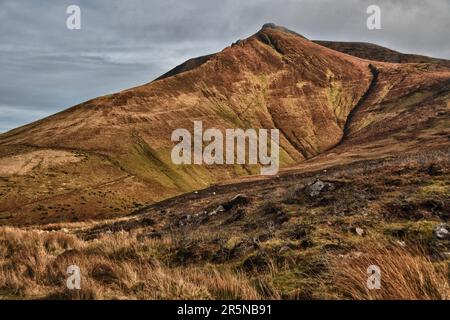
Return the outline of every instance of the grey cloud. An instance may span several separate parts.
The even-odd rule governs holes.
[[[189,58],[218,51],[240,38],[245,38],[258,30],[264,22],[274,22],[294,30],[312,39],[373,42],[401,51],[450,58],[450,43],[446,31],[450,30],[450,0],[423,1],[415,0],[344,0],[340,1],[324,0],[191,0],[187,1],[181,0],[64,0],[60,1],[2,0],[0,4],[0,122],[0,132],[24,124],[94,97],[148,82]],[[82,10],[82,29],[78,31],[67,30],[65,26],[67,5],[78,4]],[[382,10],[382,30],[367,30],[365,9],[371,4],[378,4]]]

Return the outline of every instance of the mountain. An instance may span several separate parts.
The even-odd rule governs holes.
[[[175,166],[171,160],[171,133],[178,128],[193,130],[193,121],[202,120],[204,127],[227,128],[276,128],[280,130],[280,163],[286,172],[322,168],[329,166],[429,149],[449,148],[450,70],[447,61],[425,57],[405,55],[371,44],[313,42],[294,32],[271,24],[266,24],[256,34],[235,43],[218,53],[189,60],[150,83],[114,94],[93,99],[49,117],[0,135],[0,224],[30,224],[121,217],[158,201],[220,183],[258,179],[259,167],[246,165],[201,166],[191,165]]]
[[[315,43],[332,49],[341,52],[364,59],[384,62],[399,63],[435,63],[444,65],[448,67],[450,66],[450,62],[448,60],[433,58],[421,55],[411,54],[406,54],[374,44],[361,42],[345,42],[323,41],[316,40]]]

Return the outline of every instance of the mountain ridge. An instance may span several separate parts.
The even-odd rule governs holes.
[[[175,166],[170,162],[171,131],[177,128],[192,128],[192,120],[202,120],[208,127],[227,128],[276,128],[280,130],[281,163],[283,168],[300,167],[306,159],[316,158],[319,164],[337,149],[342,154],[333,161],[356,155],[347,150],[371,148],[374,142],[387,138],[380,135],[389,128],[391,134],[403,135],[404,128],[394,122],[401,118],[420,128],[432,112],[447,112],[448,82],[450,71],[440,63],[397,64],[361,59],[313,42],[294,32],[271,24],[267,24],[255,34],[230,46],[215,54],[189,60],[149,83],[113,94],[93,99],[36,122],[0,135],[0,159],[7,164],[13,156],[27,155],[36,150],[66,150],[67,159],[76,156],[81,160],[43,169],[37,165],[23,175],[15,176],[8,175],[0,205],[0,217],[4,217],[3,221],[29,222],[112,217],[130,213],[141,206],[228,180],[242,179],[259,171],[257,166]],[[423,106],[421,115],[415,112],[408,116],[412,106],[427,103],[431,98],[432,104]],[[51,203],[46,206],[47,215],[43,217],[37,199]],[[376,85],[371,67],[378,71]],[[444,113],[435,120],[446,121]],[[53,162],[40,155],[42,162]],[[440,137],[434,136],[426,140],[434,141]],[[384,123],[390,126],[380,127]]]

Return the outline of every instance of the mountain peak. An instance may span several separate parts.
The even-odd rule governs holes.
[[[264,24],[259,32],[262,32],[268,29],[276,30],[291,34],[302,37],[302,38],[306,39],[305,37],[301,35],[296,32],[289,29],[283,26],[276,25],[275,23],[270,22]]]
[[[274,23],[268,22],[270,23],[265,23],[262,27],[262,29],[269,28],[276,28],[280,26],[278,26]]]

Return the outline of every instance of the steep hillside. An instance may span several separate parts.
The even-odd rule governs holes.
[[[429,143],[437,145],[448,140],[449,81],[450,70],[441,64],[395,64],[365,60],[321,46],[291,31],[269,24],[254,35],[210,56],[190,60],[154,81],[142,86],[111,95],[94,99],[42,120],[0,135],[0,223],[24,224],[111,218],[132,212],[149,203],[221,182],[237,180],[260,173],[256,166],[237,165],[229,166],[176,166],[171,162],[170,153],[174,144],[170,140],[172,130],[179,128],[193,129],[193,120],[202,120],[204,127],[227,128],[276,128],[280,130],[281,166],[290,170],[351,161],[399,152]]]
[[[229,128],[279,128],[281,132],[281,165],[286,166],[316,155],[338,143],[348,114],[369,85],[370,75],[365,62],[319,46],[300,36],[281,28],[266,26],[255,35],[201,61],[185,64],[170,74],[146,85],[89,101],[47,118],[1,135],[0,140],[3,162],[12,161],[22,153],[27,157],[36,150],[57,150],[67,152],[68,157],[76,156],[83,160],[63,166],[46,167],[42,171],[38,165],[22,175],[5,175],[0,211],[7,221],[23,220],[17,214],[30,219],[30,211],[44,220],[63,217],[83,218],[129,212],[142,203],[157,200],[231,178],[257,173],[259,169],[245,166],[206,167],[202,166],[176,167],[170,162],[170,152],[173,144],[170,140],[172,131],[177,128],[193,129],[193,120],[203,120],[204,127]],[[44,199],[51,199],[52,205],[37,205]]]

